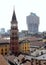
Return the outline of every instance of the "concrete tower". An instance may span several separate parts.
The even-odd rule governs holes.
[[[31,33],[36,34],[34,33],[38,33],[39,22],[39,18],[35,13],[31,13],[28,17],[27,15],[26,21],[27,20],[28,31]]]

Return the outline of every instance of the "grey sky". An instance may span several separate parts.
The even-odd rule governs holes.
[[[15,10],[17,18],[18,24],[19,27],[18,27],[20,31],[23,30],[27,29],[26,20],[26,16],[30,14],[30,12],[36,13],[36,15],[40,17],[40,22],[39,31],[46,31],[46,0],[0,0],[0,28],[4,27],[5,29],[9,29],[10,28],[10,24],[13,12],[13,8],[15,5]]]

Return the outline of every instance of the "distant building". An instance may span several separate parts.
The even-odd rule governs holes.
[[[0,36],[3,37],[10,37],[10,29],[6,31],[5,32],[5,28],[1,28],[0,31]]]
[[[10,34],[10,30],[11,29],[7,30],[7,34],[11,35]]]
[[[21,30],[23,31],[19,32],[19,40],[23,40],[25,38],[33,36],[32,35],[30,32],[29,34],[27,30]]]
[[[28,31],[26,30],[21,30],[23,31],[19,32],[19,38],[23,38],[27,36],[28,35]]]
[[[28,28],[29,33],[34,33],[32,34],[38,33],[39,22],[39,18],[35,13],[31,13],[29,16],[28,15],[26,19]]]
[[[5,28],[1,28],[0,30],[0,34],[5,34]]]
[[[46,43],[46,36],[43,37],[43,42]]]
[[[19,49],[18,36],[18,25],[15,13],[15,9],[13,12],[13,14],[11,24],[10,37],[10,49],[13,54],[17,55],[19,53]]]

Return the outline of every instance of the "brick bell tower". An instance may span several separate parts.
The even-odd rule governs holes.
[[[11,51],[14,55],[18,55],[19,51],[19,47],[18,38],[18,25],[15,13],[15,10],[13,10],[13,12],[11,24],[11,28],[10,39],[10,49]]]

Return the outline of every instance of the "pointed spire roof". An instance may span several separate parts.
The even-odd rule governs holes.
[[[15,8],[13,11],[12,21],[16,20]]]

